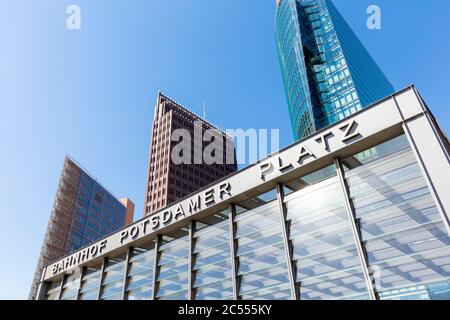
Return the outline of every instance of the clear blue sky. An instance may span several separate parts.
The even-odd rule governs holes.
[[[151,119],[157,92],[161,90],[201,114],[203,101],[207,104],[207,118],[222,128],[280,128],[282,147],[292,142],[291,132],[275,46],[273,27],[275,0],[230,0],[222,1],[200,0],[69,0],[0,0],[0,251],[0,299],[27,297],[44,234],[65,154],[70,154],[117,195],[130,197],[137,203],[137,217],[141,216],[146,176]],[[426,2],[415,0],[334,0],[337,6],[397,89],[415,83],[446,131],[450,133],[450,61],[448,57],[450,50],[450,2],[446,0],[431,0]],[[66,29],[66,7],[71,4],[80,5],[82,12],[82,30],[73,32]],[[366,29],[366,7],[375,3],[381,7],[383,28],[380,32]]]

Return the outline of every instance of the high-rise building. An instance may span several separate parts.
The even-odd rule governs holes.
[[[355,34],[330,0],[277,0],[275,30],[280,62],[294,138],[298,140],[334,123],[370,105],[394,92],[394,88]]]
[[[124,226],[133,222],[134,210],[134,203],[128,199],[118,199],[104,187],[71,158],[66,156],[55,199],[54,204],[48,224],[39,259],[29,296],[29,299],[35,299],[43,268],[50,263],[71,253],[115,231]]]
[[[155,212],[205,186],[236,171],[237,167],[234,146],[232,139],[222,131],[173,100],[159,92],[156,103],[151,138],[151,143],[144,210],[144,216]],[[212,143],[219,143],[222,147],[214,158],[219,161],[208,163],[203,157],[203,148]],[[172,156],[172,152],[181,153],[187,153],[181,155],[182,159],[181,163],[176,163]],[[185,147],[184,151],[176,150],[177,146],[181,149]],[[183,134],[187,136],[182,138]]]

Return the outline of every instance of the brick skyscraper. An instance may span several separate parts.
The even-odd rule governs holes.
[[[219,129],[163,94],[159,92],[156,104],[151,139],[150,157],[148,165],[147,188],[144,210],[144,216],[155,212],[203,187],[232,173],[237,170],[235,152],[232,139]],[[204,148],[216,141],[222,141],[222,163],[206,164],[199,151],[203,152]],[[174,147],[184,144],[192,153],[186,156],[190,160],[177,165],[171,158]],[[173,136],[176,131],[189,132],[190,142]],[[201,138],[205,132],[215,130],[211,142],[205,141]],[[200,139],[195,139],[200,135]]]

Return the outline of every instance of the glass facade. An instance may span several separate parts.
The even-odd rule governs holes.
[[[365,299],[369,298],[363,274],[351,228],[345,203],[345,199],[338,178],[335,176],[289,195],[286,199],[288,213],[287,218],[290,223],[290,239],[293,244],[293,256],[297,263],[297,279],[301,283],[300,298],[304,300],[345,299]]]
[[[53,281],[48,287],[45,299],[48,300],[59,300],[61,288],[61,281]]]
[[[360,163],[345,174],[350,188],[350,194],[354,204],[356,217],[360,221],[362,239],[366,248],[370,267],[377,274],[376,289],[382,299],[450,299],[450,240],[432,197],[413,154],[404,136],[384,144],[383,148],[374,148],[373,152],[355,156]]]
[[[127,254],[105,258],[103,264],[84,268],[81,280],[76,274],[48,284],[45,297],[50,300],[63,299],[120,299],[139,300],[158,299],[187,300],[226,299],[261,300],[290,299],[313,300],[357,300],[378,299],[393,300],[408,299],[427,300],[450,299],[450,239],[418,163],[406,137],[400,136],[338,161],[314,172],[280,184],[276,188],[231,205],[224,211],[207,213],[194,221],[188,221],[178,229],[148,241],[146,246],[127,248]]]
[[[78,299],[77,294],[78,296],[78,289],[80,285],[80,278],[81,274],[79,273],[74,273],[66,278],[63,285],[61,295],[61,300],[76,300]]]
[[[51,216],[49,221],[29,297],[31,299],[35,298],[43,267],[48,264],[58,259],[74,252],[117,230],[126,224],[127,207],[109,192],[94,178],[87,173],[75,162],[71,158],[66,157],[62,173],[58,187]]]
[[[181,228],[178,232],[162,237],[160,249],[158,254],[159,256],[157,267],[157,289],[155,297],[156,299],[165,300],[188,300],[188,282],[189,260],[189,230],[186,228]]]
[[[222,212],[196,222],[196,225],[193,242],[194,242],[194,265],[193,269],[195,278],[194,285],[195,299],[200,300],[231,300],[233,296],[230,243],[229,234],[229,218],[227,212]]]
[[[66,246],[66,252],[73,252],[124,226],[126,209],[122,203],[113,196],[91,177],[82,171],[77,185],[74,207],[74,213],[73,222]]]
[[[291,294],[290,291],[286,257],[284,247],[281,223],[281,218],[277,200],[277,194],[275,190],[239,205],[237,214],[235,219],[237,250],[239,287],[238,292],[240,297],[245,300],[274,300],[278,299],[283,300],[290,299]]]
[[[106,261],[105,266],[103,279],[101,288],[100,293],[101,291],[100,300],[122,300],[122,294],[124,286],[124,276],[126,268],[126,261],[124,257],[119,257]]]
[[[394,89],[386,77],[330,0],[282,0],[277,7],[275,29],[281,68],[292,126],[295,139],[299,140],[352,114],[393,93]]]
[[[86,268],[83,274],[80,290],[80,294],[79,299],[82,300],[98,300],[98,293],[101,281],[101,266],[97,266],[96,268]]]
[[[126,293],[125,299],[130,300],[149,300],[152,298],[153,290],[153,276],[155,253],[154,243],[153,241],[148,249],[140,249],[135,248],[130,259],[130,268],[127,276]]]

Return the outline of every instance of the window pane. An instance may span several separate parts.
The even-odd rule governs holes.
[[[98,298],[98,294],[100,283],[101,266],[97,266],[96,268],[87,268],[84,272],[82,284],[81,289],[80,300],[95,300]]]
[[[290,239],[293,243],[294,253],[294,258],[297,262],[297,279],[301,282],[300,294],[302,300],[352,299],[356,297],[360,299],[368,299],[368,293],[362,269],[359,260],[341,187],[337,177],[334,177],[304,189],[286,197],[288,217],[290,221]]]
[[[118,300],[122,299],[122,295],[124,282],[125,264],[124,257],[113,259],[108,262],[105,268],[105,272],[102,291],[101,299],[106,300]]]
[[[128,300],[149,300],[152,298],[154,261],[155,257],[154,244],[153,242],[150,249],[134,249],[134,250],[130,259],[130,265],[128,274],[127,289],[126,296]]]
[[[362,237],[368,254],[369,264],[377,275],[376,288],[382,299],[450,299],[449,281],[450,277],[450,240],[419,167],[405,137],[401,136],[356,156],[348,161],[354,164],[346,174],[357,217],[360,221]]]
[[[277,201],[268,202],[264,200],[260,206],[252,207],[248,210],[239,212],[235,218],[236,230],[236,235],[238,246],[237,255],[239,260],[238,275],[241,279],[240,283],[239,294],[243,299],[251,300],[262,299],[291,299],[291,294],[289,288],[289,282],[280,217],[280,211]],[[240,204],[240,207],[246,207],[246,204]],[[270,201],[276,198],[271,196]]]
[[[197,229],[194,235],[195,241],[194,253],[195,255],[195,263],[194,267],[195,277],[195,299],[200,300],[205,300],[232,299],[233,294],[232,290],[231,269],[231,263],[228,212],[216,214],[197,222]]]
[[[46,296],[46,300],[58,300],[59,298],[60,288],[61,282],[59,281],[55,281],[57,282],[52,282],[49,286]]]
[[[63,291],[62,293],[61,300],[77,300],[77,296],[80,283],[79,281],[81,272],[77,272],[67,277],[63,287]]]
[[[162,243],[160,250],[158,281],[159,282],[157,294],[157,298],[163,300],[187,300],[188,286],[188,266],[189,244],[189,233],[188,229],[180,229],[177,233],[169,236],[163,236]]]

